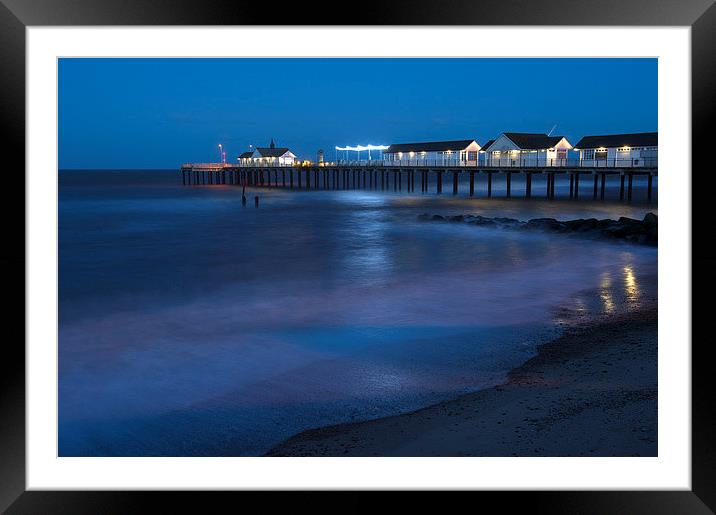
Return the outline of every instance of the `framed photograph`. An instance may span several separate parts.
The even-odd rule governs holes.
[[[692,215],[692,197],[710,193],[708,163],[707,123],[713,118],[715,9],[710,1],[672,2],[655,8],[648,2],[464,2],[360,7],[349,25],[328,10],[296,5],[281,8],[281,20],[270,24],[251,7],[225,2],[24,1],[1,0],[2,113],[6,135],[6,225],[24,256],[6,262],[12,279],[24,261],[23,303],[8,309],[9,334],[3,380],[0,509],[12,513],[142,511],[151,500],[204,510],[208,491],[353,491],[350,506],[359,508],[358,490],[475,491],[511,508],[556,513],[712,513],[715,507],[712,385],[705,339],[693,337],[692,320],[709,305],[691,297],[713,284],[710,255],[691,234],[708,233],[710,213]]]

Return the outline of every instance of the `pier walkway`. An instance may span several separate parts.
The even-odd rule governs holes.
[[[653,179],[658,173],[658,166],[633,166],[629,163],[608,162],[593,166],[584,166],[580,163],[546,166],[529,166],[524,163],[520,166],[448,165],[428,164],[394,165],[382,161],[378,163],[360,162],[303,166],[251,165],[231,165],[224,163],[200,163],[186,164],[181,167],[182,185],[232,185],[270,188],[340,190],[356,189],[416,192],[416,178],[421,192],[442,194],[445,175],[452,183],[452,193],[457,196],[462,178],[466,178],[469,185],[469,195],[474,197],[476,181],[482,177],[486,184],[487,198],[492,197],[493,175],[505,176],[505,197],[513,197],[512,177],[517,173],[525,180],[521,193],[526,198],[532,198],[532,178],[537,174],[546,178],[543,196],[548,199],[555,199],[555,176],[565,176],[569,181],[569,199],[580,199],[580,186],[586,183],[587,190],[591,189],[591,198],[604,200],[607,177],[618,176],[620,183],[619,200],[632,201],[634,177],[647,177],[647,200],[651,202],[653,193]]]

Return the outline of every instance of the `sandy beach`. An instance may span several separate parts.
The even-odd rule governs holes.
[[[657,313],[654,307],[630,314],[620,315],[571,328],[562,336],[541,346],[536,356],[510,372],[507,381],[502,385],[472,393],[407,414],[373,420],[314,429],[297,434],[268,452],[267,456],[657,456]]]

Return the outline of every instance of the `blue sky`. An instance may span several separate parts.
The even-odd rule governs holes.
[[[574,145],[582,135],[657,131],[657,59],[75,59],[59,60],[59,168],[175,168],[183,162],[218,161],[217,144],[222,143],[231,161],[250,144],[264,146],[273,137],[278,145],[290,147],[300,157],[313,158],[320,147],[332,158],[334,146],[475,138],[481,145],[501,132],[548,132],[556,124],[555,134],[566,135]]]

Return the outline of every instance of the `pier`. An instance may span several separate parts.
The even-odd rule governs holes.
[[[646,177],[647,202],[653,201],[653,179],[658,173],[658,166],[631,166],[627,163],[607,163],[603,166],[582,166],[578,163],[555,166],[508,166],[392,165],[381,161],[377,163],[365,162],[299,166],[253,165],[231,165],[223,163],[198,163],[181,165],[181,179],[183,185],[233,185],[257,188],[279,188],[305,190],[360,190],[404,192],[412,193],[416,191],[416,181],[421,193],[443,194],[444,183],[452,185],[451,194],[459,195],[461,185],[467,183],[468,195],[474,197],[478,180],[486,184],[486,198],[493,198],[493,179],[496,175],[505,179],[505,199],[514,197],[531,198],[538,195],[549,200],[556,199],[555,188],[555,178],[561,176],[569,181],[569,199],[580,199],[605,200],[607,180],[619,178],[619,201],[632,201],[635,177]],[[534,176],[545,177],[545,189],[536,195],[532,187]],[[513,176],[521,176],[523,185],[518,192],[513,185]]]

